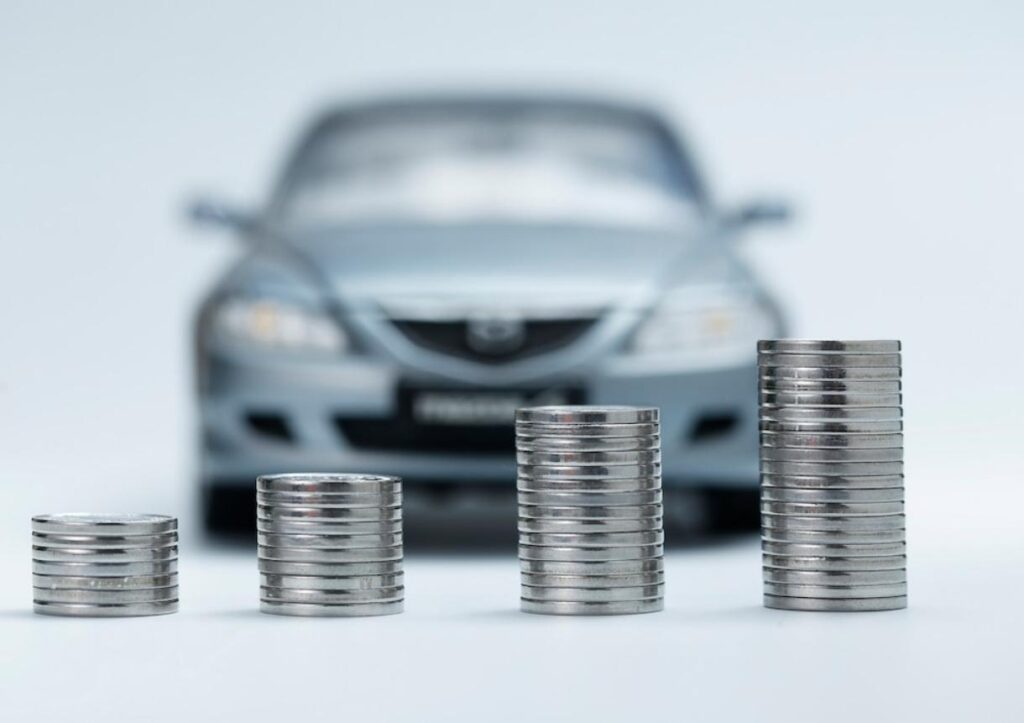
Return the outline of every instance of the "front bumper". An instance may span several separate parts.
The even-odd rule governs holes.
[[[507,426],[508,450],[499,451],[440,451],[379,447],[348,437],[338,425],[339,418],[390,420],[395,417],[399,384],[410,381],[411,373],[377,361],[356,358],[319,363],[274,361],[215,354],[206,360],[204,388],[199,400],[202,421],[201,472],[204,484],[250,486],[257,475],[278,472],[345,471],[399,475],[409,483],[440,482],[458,485],[511,485],[515,477],[512,425]],[[661,410],[663,473],[665,486],[752,487],[757,485],[756,365],[752,358],[723,363],[707,363],[684,369],[639,364],[627,359],[570,378],[534,380],[522,388],[582,388],[587,404],[657,405]]]

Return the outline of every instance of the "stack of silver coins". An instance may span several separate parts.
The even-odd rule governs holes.
[[[659,421],[659,409],[646,407],[551,406],[520,409],[516,415],[521,585],[521,610],[532,613],[573,615],[646,613],[662,610],[664,593],[663,533]]]
[[[817,341],[786,340],[759,342],[760,437],[764,603],[769,608],[815,611],[874,611],[900,609],[907,605],[900,342],[896,341]]]
[[[282,474],[257,478],[257,518],[261,608],[264,613],[300,616],[364,616],[402,613],[404,601],[401,479],[394,477],[357,474]]]
[[[51,615],[93,617],[144,616],[172,613],[178,610],[177,539],[177,519],[165,515],[68,513],[36,516],[32,518],[33,584],[34,609],[36,613]]]

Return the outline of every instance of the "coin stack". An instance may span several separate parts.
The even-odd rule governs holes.
[[[662,502],[658,408],[578,406],[549,406],[519,409],[516,415],[521,585],[521,610],[532,613],[573,615],[646,613],[662,610],[664,590]]]
[[[760,436],[764,605],[769,608],[812,611],[872,611],[901,609],[907,605],[900,341],[822,341],[784,340],[759,342]]]
[[[33,585],[34,609],[37,614],[88,617],[144,616],[174,613],[178,608],[177,544],[177,519],[165,515],[67,513],[32,517]]]
[[[258,566],[260,574],[261,610],[266,613],[299,616],[364,616],[402,613],[404,602],[401,479],[394,477],[357,474],[285,474],[258,477],[257,487]]]

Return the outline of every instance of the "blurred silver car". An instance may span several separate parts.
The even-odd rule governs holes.
[[[264,208],[251,215],[203,201],[192,210],[197,219],[230,224],[245,242],[244,253],[202,303],[196,326],[196,365],[201,416],[201,476],[207,520],[213,528],[250,507],[239,502],[259,473],[312,470],[400,474],[409,487],[515,486],[513,410],[523,405],[572,403],[656,405],[661,408],[665,487],[753,491],[757,482],[755,339],[780,335],[784,323],[773,299],[735,253],[736,235],[753,222],[782,219],[786,209],[766,202],[726,212],[716,207],[677,133],[647,108],[596,99],[547,96],[396,98],[343,106],[319,117],[294,149]]]

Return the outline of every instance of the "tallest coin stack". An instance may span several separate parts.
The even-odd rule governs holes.
[[[642,613],[662,610],[664,583],[659,411],[651,407],[547,406],[516,411],[521,581],[521,610],[533,613],[578,615]]]
[[[759,362],[764,602],[770,608],[819,611],[873,611],[905,608],[907,599],[900,342],[896,341],[784,341],[759,341]]]

